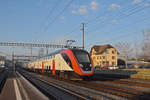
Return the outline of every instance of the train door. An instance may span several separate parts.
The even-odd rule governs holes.
[[[42,73],[44,73],[44,62],[42,62]]]
[[[53,60],[52,63],[52,74],[55,75],[55,60]]]

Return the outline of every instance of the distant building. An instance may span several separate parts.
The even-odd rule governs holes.
[[[0,53],[0,67],[5,65],[6,56],[7,55],[1,52]]]
[[[108,44],[104,45],[96,45],[91,48],[90,54],[93,60],[94,64],[94,66],[117,66],[118,51],[112,46]]]
[[[6,58],[6,54],[1,52],[0,53],[0,60],[5,60]]]

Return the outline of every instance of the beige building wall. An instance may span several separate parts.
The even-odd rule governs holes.
[[[106,49],[103,53],[99,54],[94,54],[96,53],[94,49],[92,51],[92,55],[91,56],[93,60],[94,64],[94,66],[117,66],[117,59],[118,53],[115,48],[110,48]]]

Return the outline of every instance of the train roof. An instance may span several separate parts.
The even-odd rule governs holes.
[[[61,52],[59,51],[65,50],[67,49],[60,49],[62,50],[58,50],[54,52],[50,53],[47,55],[41,57],[37,59],[32,60],[31,62],[34,61],[41,59],[45,59],[45,58],[53,56],[59,53]],[[74,51],[78,50],[77,51],[79,50],[88,52],[86,50],[75,48],[66,48],[69,49],[74,52]]]

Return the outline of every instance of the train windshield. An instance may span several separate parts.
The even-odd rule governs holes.
[[[84,51],[78,50],[74,51],[73,51],[75,56],[79,63],[90,63],[90,58],[88,53]]]

